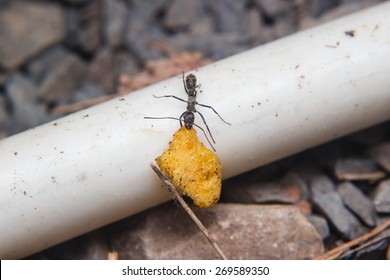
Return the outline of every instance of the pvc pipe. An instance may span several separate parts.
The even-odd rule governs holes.
[[[209,65],[194,72],[202,86],[202,92],[198,94],[198,102],[212,105],[231,126],[225,125],[210,109],[198,107],[205,117],[216,141],[215,147],[224,169],[224,179],[327,141],[390,119],[390,3],[387,2],[356,14],[304,31]],[[0,141],[0,165],[1,175],[0,198],[0,259],[20,258],[161,203],[171,198],[149,165],[167,146],[173,134],[180,126],[175,120],[144,120],[144,116],[179,116],[185,109],[185,104],[172,98],[156,99],[152,94],[161,95],[173,94],[186,99],[180,75],[133,93],[79,112]],[[207,144],[198,129],[198,136]],[[195,121],[202,126],[199,116]]]

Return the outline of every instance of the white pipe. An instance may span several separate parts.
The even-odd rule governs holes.
[[[199,107],[206,119],[216,141],[215,147],[224,167],[224,179],[233,176],[286,156],[352,132],[390,119],[390,2],[367,10],[282,39],[209,65],[195,72],[203,92],[198,94],[198,102],[213,106],[231,126],[224,124],[210,109]],[[185,109],[185,104],[174,99],[155,99],[152,94],[161,95],[172,94],[186,98],[180,75],[128,95],[82,111],[0,141],[0,161],[1,175],[0,198],[0,259],[20,258],[163,202],[171,198],[149,165],[167,146],[179,124],[172,120],[145,120],[143,116],[179,116]],[[351,30],[355,31],[354,38],[344,33]],[[199,130],[198,136],[207,144]],[[197,123],[202,125],[198,115]]]

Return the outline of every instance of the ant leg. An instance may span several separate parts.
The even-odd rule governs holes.
[[[181,128],[183,125],[182,120],[183,122],[183,117],[186,112],[183,112],[180,117],[179,119],[180,125]]]
[[[203,128],[198,125],[194,123],[194,125],[200,129],[204,134],[209,144],[213,150],[215,153],[216,151],[208,137]]]
[[[146,116],[146,117],[143,118],[146,119],[170,119],[179,120],[180,124],[180,127],[182,127],[182,116],[179,117],[181,118],[171,117],[150,117]]]
[[[150,117],[146,116],[146,117],[143,118],[146,119],[170,119],[179,120],[180,122],[180,119],[175,117]]]
[[[197,112],[201,117],[208,131],[213,142],[214,143],[216,143],[207,124],[204,117],[201,113],[197,111]]]
[[[231,125],[231,123],[226,122],[213,107],[208,105],[197,103],[195,104],[197,105],[208,108],[213,110],[216,115],[218,115],[221,120],[225,123],[229,125]]]
[[[156,98],[158,98],[171,97],[181,101],[187,103],[187,101],[176,96],[172,95],[166,95],[160,96],[152,95]]]
[[[180,118],[172,117],[144,117],[144,119],[168,119],[179,120],[180,122],[181,127],[182,125],[182,119],[181,119],[183,115],[182,113],[182,116]],[[216,152],[216,151],[209,139],[203,128],[198,125],[194,123],[194,125],[200,129],[204,134],[207,140],[214,152]]]

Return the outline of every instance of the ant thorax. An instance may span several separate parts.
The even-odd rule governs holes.
[[[195,106],[197,103],[196,98],[196,94],[195,96],[189,95],[188,96],[187,107],[187,111],[196,112]]]

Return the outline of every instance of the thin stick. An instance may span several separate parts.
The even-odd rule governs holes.
[[[353,251],[353,247],[364,244],[368,242],[370,242],[370,240],[389,228],[390,228],[390,220],[377,227],[368,233],[361,236],[355,239],[341,245],[315,258],[317,260],[332,260],[341,258],[344,255],[349,252]]]
[[[189,206],[184,200],[181,195],[178,191],[176,187],[171,183],[169,179],[164,176],[157,166],[156,166],[152,163],[151,162],[151,167],[163,182],[171,193],[173,193],[181,205],[191,218],[196,224],[200,229],[219,255],[223,260],[227,260],[227,258],[214,239],[212,239],[212,238],[207,230],[202,223],[196,216]]]

